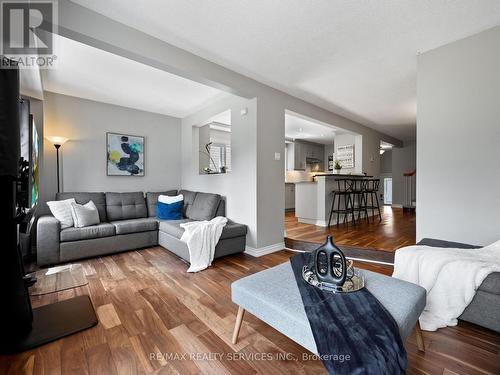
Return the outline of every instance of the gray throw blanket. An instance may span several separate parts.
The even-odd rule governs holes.
[[[303,280],[302,273],[302,268],[310,262],[311,253],[304,253],[293,256],[290,260],[295,277],[320,357],[329,374],[370,374],[377,375],[386,374],[391,375],[404,374],[407,366],[407,356],[399,332],[397,324],[389,313],[376,298],[365,288],[353,293],[334,293],[321,290],[310,285]]]

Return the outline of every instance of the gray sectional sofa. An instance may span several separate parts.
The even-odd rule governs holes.
[[[61,200],[74,198],[77,203],[84,204],[92,199],[99,212],[100,224],[82,228],[72,228],[61,229],[59,221],[50,215],[42,216],[38,219],[37,230],[37,263],[41,266],[49,265],[124,251],[160,245],[189,262],[189,252],[186,244],[180,240],[184,230],[180,227],[180,223],[197,220],[209,220],[217,216],[225,216],[225,201],[220,195],[182,190],[171,190],[163,192],[150,192],[114,193],[92,192],[58,193],[55,200]],[[224,229],[215,250],[215,258],[245,251],[247,227],[229,220]],[[177,195],[177,193],[184,195],[184,218],[180,220],[161,220],[156,218],[156,205],[159,195]]]

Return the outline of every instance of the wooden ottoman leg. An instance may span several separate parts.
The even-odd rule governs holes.
[[[417,346],[419,350],[420,351],[425,352],[425,347],[424,340],[420,325],[419,321],[417,319],[417,322],[415,326],[415,330],[416,336]]]
[[[233,334],[232,341],[233,344],[236,344],[243,319],[245,311],[242,307],[239,307],[238,310]]]

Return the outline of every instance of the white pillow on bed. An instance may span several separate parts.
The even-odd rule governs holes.
[[[183,201],[183,196],[184,195],[180,194],[176,196],[159,195],[158,200],[158,202],[166,204],[170,204],[175,203],[181,201]]]
[[[74,224],[71,207],[71,203],[76,203],[74,198],[69,199],[56,201],[52,201],[46,202],[50,210],[53,215],[61,224],[61,229],[69,228],[74,226]]]

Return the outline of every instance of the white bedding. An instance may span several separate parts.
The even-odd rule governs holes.
[[[425,246],[412,246],[403,248],[396,251],[393,277],[420,285],[427,290],[427,304],[420,318],[421,328],[428,331],[434,331],[439,328],[457,325],[457,319],[472,300],[477,289],[489,274],[495,272],[500,272],[500,240],[490,245],[479,249],[438,248]]]

